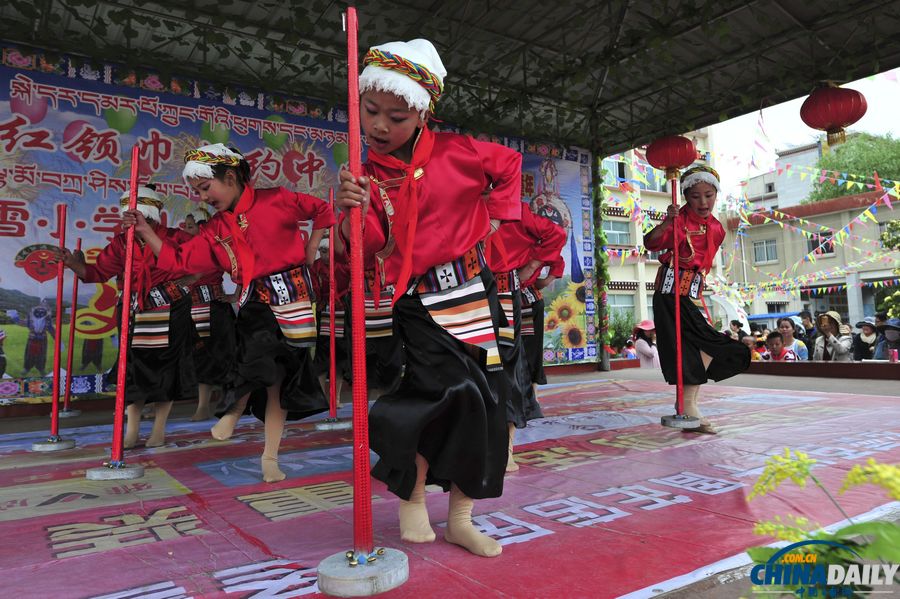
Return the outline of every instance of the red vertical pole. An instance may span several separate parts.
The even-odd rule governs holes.
[[[58,439],[59,427],[60,370],[61,350],[62,308],[65,267],[61,259],[57,264],[57,285],[54,344],[51,419],[51,440]],[[64,251],[65,245],[67,210],[67,204],[59,204],[57,208],[58,229],[57,233],[60,249]]]
[[[683,393],[682,335],[680,300],[679,262],[680,258],[679,243],[678,216],[676,212],[673,228],[673,249],[672,260],[674,280],[673,295],[675,309],[676,357],[676,412],[679,416],[684,414]],[[672,205],[678,210],[678,177],[676,169],[670,181],[671,187]]]
[[[71,303],[72,308],[71,313],[68,340],[68,348],[66,364],[66,387],[64,393],[64,397],[63,410],[68,411],[70,403],[72,383],[72,371],[75,336],[75,324],[77,309],[77,302],[79,281],[78,276],[73,276],[73,285]],[[82,239],[78,237],[76,245],[76,251],[81,251],[82,243]]]
[[[133,268],[134,238],[135,233],[133,227],[129,227],[126,232],[126,245],[125,268],[123,278],[122,302],[119,350],[117,368],[117,378],[112,447],[110,465],[116,467],[124,464],[123,441],[126,379],[127,367],[127,351],[129,346],[130,328],[132,275]],[[136,144],[132,150],[131,162],[130,191],[128,210],[136,210],[138,191],[138,177],[139,149]]]
[[[337,231],[336,223],[330,227],[329,246],[329,295],[328,306],[330,321],[329,360],[329,415],[331,419],[336,419],[337,404],[336,381],[336,350],[335,346],[336,340],[335,296],[336,292],[334,254],[334,247]],[[329,189],[329,202],[333,213],[335,208],[334,190]]]
[[[350,214],[351,228],[350,251],[351,282],[352,342],[354,469],[354,546],[356,551],[371,554],[373,547],[368,428],[368,404],[366,374],[365,328],[363,287],[362,222],[361,208],[353,208]],[[358,78],[357,15],[354,7],[348,7],[346,17],[348,64],[348,108],[349,116],[348,133],[350,171],[354,177],[362,176],[359,94]]]

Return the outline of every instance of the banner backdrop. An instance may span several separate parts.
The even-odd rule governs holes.
[[[184,152],[206,142],[233,145],[249,159],[257,187],[281,186],[325,198],[337,182],[338,168],[347,161],[346,111],[303,100],[288,99],[186,79],[166,78],[113,65],[92,65],[66,57],[53,57],[15,47],[4,47],[0,69],[0,347],[6,358],[0,357],[0,404],[49,394],[57,269],[47,247],[57,245],[57,204],[68,205],[67,244],[71,249],[80,237],[89,263],[120,229],[119,199],[128,187],[131,147],[140,146],[140,181],[157,183],[157,191],[167,199],[162,218],[166,226],[180,227],[189,213],[199,220],[209,217],[209,208],[200,203],[180,177]],[[547,331],[545,360],[551,364],[592,359],[596,353],[590,316],[593,312],[590,244],[589,155],[585,152],[494,139],[525,152],[525,199],[568,229],[566,280],[547,290],[547,323],[559,322]],[[101,391],[101,374],[114,363],[117,346],[115,317],[116,291],[113,284],[80,285],[73,364],[75,392]],[[63,342],[68,340],[72,272],[66,272]],[[570,319],[552,319],[565,305],[572,307]],[[573,270],[572,255],[581,256]]]
[[[543,290],[545,305],[544,328],[544,363],[548,365],[595,361],[597,354],[595,322],[595,281],[593,275],[593,245],[590,185],[590,153],[577,150],[560,150],[551,146],[526,144],[523,163],[523,195],[534,213],[549,218],[566,229],[568,235],[563,254],[566,264],[565,275]]]

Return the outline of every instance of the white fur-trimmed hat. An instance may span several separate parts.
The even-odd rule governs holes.
[[[145,186],[138,186],[137,210],[143,214],[146,219],[160,222],[160,211],[164,204],[162,196],[153,189]],[[120,198],[120,205],[124,207],[128,206],[130,199],[130,189],[124,192]]]
[[[183,171],[183,177],[185,181],[191,178],[199,178],[210,179],[214,177],[212,165],[223,164],[236,167],[244,157],[221,143],[203,146],[185,153],[185,165]]]
[[[364,58],[364,68],[359,79],[359,90],[360,94],[373,90],[394,94],[406,100],[409,106],[420,113],[432,111],[443,90],[443,81],[447,74],[438,52],[430,41],[423,39],[415,39],[407,42],[399,41],[391,42],[371,47]]]
[[[699,165],[690,168],[683,173],[680,182],[682,195],[688,189],[698,183],[706,183],[714,187],[717,192],[721,191],[720,186],[720,181],[718,173],[713,168],[703,165]]]

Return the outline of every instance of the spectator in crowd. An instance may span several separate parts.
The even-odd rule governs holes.
[[[634,327],[633,333],[635,340],[635,352],[640,360],[641,368],[651,368],[660,369],[658,350],[655,343],[656,339],[655,325],[652,320],[644,320]]]
[[[875,314],[874,319],[874,323],[877,329],[884,326],[884,325],[888,319],[887,312],[880,312]]]
[[[883,326],[879,330],[883,336],[876,346],[875,355],[875,359],[879,359],[886,360],[890,359],[890,350],[900,350],[900,319],[896,318],[885,319]]]
[[[756,348],[756,342],[754,336],[746,335],[741,338],[742,343],[750,349],[752,361],[759,361],[762,359]]]
[[[623,358],[630,359],[636,359],[637,357],[635,349],[635,345],[633,340],[630,339],[626,341],[625,346],[622,350],[622,354]]]
[[[810,312],[806,310],[799,312],[803,329],[797,332],[801,334],[797,336],[806,344],[808,348],[814,346],[815,339],[818,335],[818,330],[817,330]]]
[[[762,330],[762,337],[767,340],[769,333],[770,335],[771,331],[768,327],[764,327]]]
[[[770,359],[770,355],[767,348],[765,337],[764,339],[761,334],[755,337],[755,350],[759,355],[761,360],[766,361]]]
[[[743,339],[748,333],[742,329],[742,323],[738,320],[730,320],[730,330],[736,334],[738,339]]]
[[[850,361],[852,356],[851,352],[852,342],[849,326],[842,324],[840,315],[834,311],[829,311],[818,316],[816,325],[820,335],[815,342],[813,359],[819,361]]]
[[[778,331],[782,338],[784,347],[792,351],[798,360],[809,360],[809,352],[805,343],[795,337],[796,330],[794,321],[788,317],[778,318],[777,325]]]
[[[782,333],[776,331],[769,334],[766,339],[766,343],[771,361],[797,361],[797,356],[793,350],[786,346]]]
[[[878,338],[875,321],[875,317],[866,317],[864,320],[856,323],[856,328],[861,329],[859,333],[853,335],[852,348],[853,360],[858,361],[874,359],[875,351]]]

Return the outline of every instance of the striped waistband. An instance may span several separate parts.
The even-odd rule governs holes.
[[[196,305],[209,303],[225,295],[224,288],[221,284],[216,284],[212,285],[199,285],[191,288],[191,292],[192,304]]]
[[[460,257],[452,261],[434,266],[418,278],[417,283],[410,288],[419,293],[433,293],[458,287],[479,276],[486,264],[482,244],[478,243]]]
[[[151,309],[158,308],[175,303],[186,295],[184,289],[174,281],[167,281],[150,289],[147,294],[147,305],[144,309]]]
[[[308,269],[306,265],[301,265],[285,271],[256,278],[253,282],[254,289],[252,299],[274,306],[281,306],[300,301],[314,301],[311,292],[312,287]]]

